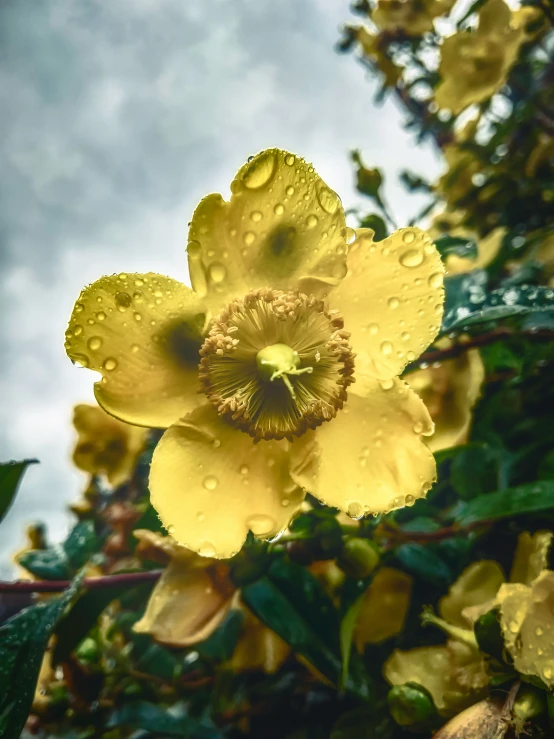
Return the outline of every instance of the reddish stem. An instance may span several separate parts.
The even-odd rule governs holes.
[[[83,581],[83,588],[91,590],[107,587],[128,587],[147,582],[155,582],[159,578],[164,570],[149,570],[149,571],[109,575],[97,577],[87,578]],[[54,581],[39,580],[35,581],[24,581],[4,582],[0,581],[0,593],[11,593],[60,592],[68,588],[71,584],[71,580],[60,580]]]

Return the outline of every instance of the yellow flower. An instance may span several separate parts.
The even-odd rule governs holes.
[[[249,530],[264,539],[283,531],[304,500],[304,489],[353,516],[386,512],[424,495],[436,476],[434,459],[421,438],[434,430],[425,405],[397,375],[431,343],[439,330],[443,307],[443,264],[428,235],[416,228],[401,229],[377,244],[366,229],[348,246],[344,213],[338,196],[319,178],[310,164],[288,152],[273,149],[262,152],[241,168],[232,183],[229,203],[216,193],[203,199],[194,213],[189,232],[188,257],[193,290],[173,279],[153,274],[121,274],[102,278],[81,292],[68,326],[66,348],[70,358],[103,374],[95,389],[97,400],[111,415],[140,426],[169,427],[154,452],[149,481],[152,503],[175,541],[205,556],[229,557],[240,549]]]
[[[433,366],[415,371],[409,375],[410,385],[422,399],[429,411],[435,426],[435,432],[426,439],[426,443],[433,452],[459,445],[467,441],[471,418],[471,411],[479,396],[485,373],[483,363],[478,349],[472,349],[453,359],[442,362],[438,367]]]
[[[451,715],[473,702],[482,694],[488,682],[484,659],[478,649],[472,627],[479,617],[496,606],[500,606],[500,616],[506,647],[512,655],[516,669],[525,674],[534,674],[546,681],[552,677],[554,686],[554,669],[550,669],[554,656],[550,633],[554,625],[554,574],[545,571],[552,532],[538,532],[534,535],[524,532],[519,537],[511,574],[512,584],[505,584],[504,572],[497,562],[485,560],[472,563],[460,576],[439,603],[439,619],[431,613],[424,613],[424,620],[443,629],[450,637],[445,645],[418,648],[405,651],[395,650],[384,666],[384,676],[393,686],[413,681],[428,689],[440,714]]]
[[[146,442],[147,430],[121,422],[109,415],[101,407],[83,404],[75,406],[73,416],[73,424],[78,436],[73,453],[73,462],[80,469],[92,475],[105,474],[112,485],[117,486],[128,480],[132,475],[137,458],[143,449]]]
[[[233,670],[261,669],[269,674],[275,672],[289,655],[290,649],[286,643],[251,614],[239,601],[238,592],[230,579],[228,567],[219,561],[199,556],[179,545],[170,537],[166,537],[147,530],[138,530],[133,533],[139,540],[137,555],[168,565],[153,590],[144,615],[133,627],[135,632],[149,634],[158,642],[175,647],[188,647],[205,640],[218,628],[232,608],[241,610],[245,617],[242,632],[232,657],[230,665]]]
[[[354,633],[354,641],[358,650],[362,652],[365,645],[379,643],[397,634],[402,630],[409,607],[412,585],[412,578],[407,574],[390,567],[382,567],[376,574],[363,598]]]
[[[379,36],[374,35],[366,26],[347,26],[348,29],[360,44],[364,56],[375,64],[384,77],[385,86],[392,87],[396,85],[401,77],[402,73],[401,68],[396,65],[381,46]]]
[[[434,19],[449,12],[455,3],[455,0],[378,0],[377,5],[371,16],[372,19],[379,29],[383,31],[394,32],[402,31],[409,36],[419,36],[434,30],[433,23]]]
[[[504,0],[487,0],[479,13],[479,23],[476,29],[461,31],[445,39],[442,45],[439,70],[442,80],[435,92],[435,99],[440,108],[450,109],[456,115],[473,103],[478,103],[490,97],[501,88],[511,67],[517,59],[520,47],[526,38],[525,25],[522,17],[514,15]]]

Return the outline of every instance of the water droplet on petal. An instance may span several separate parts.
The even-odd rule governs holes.
[[[264,514],[256,514],[258,515],[253,515],[246,519],[246,526],[257,536],[266,536],[271,534],[275,529],[277,525],[273,518]]]
[[[223,263],[215,262],[209,266],[209,273],[211,280],[215,283],[220,283],[224,281],[227,275],[227,271]]]
[[[81,313],[84,309],[84,305],[81,303],[77,303],[75,306],[74,312],[77,313]]]
[[[213,475],[209,475],[204,479],[203,484],[204,488],[208,490],[213,490],[217,487],[219,483],[218,479],[214,476]]]
[[[83,331],[83,327],[80,325],[78,324],[74,326],[73,331],[73,332],[75,336],[79,336]]]
[[[410,337],[410,334],[407,332],[402,332],[401,337],[403,341],[409,341]]]
[[[340,200],[337,194],[326,186],[321,183],[317,189],[317,198],[320,205],[324,211],[331,215],[333,215],[338,209],[340,205]]]
[[[424,258],[424,253],[420,250],[415,249],[411,249],[404,252],[400,257],[400,262],[404,267],[413,268],[420,266],[423,262]]]
[[[112,371],[116,369],[117,365],[117,360],[114,358],[110,357],[105,360],[103,364],[103,368],[107,371]]]
[[[200,243],[196,240],[190,240],[187,246],[187,251],[189,258],[194,259],[201,257],[202,248]]]
[[[509,624],[509,628],[510,632],[514,633],[514,634],[518,632],[519,630],[519,626],[517,622],[515,621],[513,621]]]
[[[535,630],[535,631],[536,636],[540,636],[543,634],[543,630],[539,625]]]
[[[251,213],[250,217],[253,222],[258,222],[262,220],[263,216],[262,212],[257,210]]]
[[[132,344],[131,346],[131,350],[133,353],[137,353],[140,349],[139,345],[135,344]]]
[[[136,278],[135,281],[135,285],[136,287],[140,287],[144,285],[145,283],[144,279],[140,278]]]
[[[550,680],[552,678],[553,672],[552,668],[546,665],[543,669],[543,673],[544,677],[546,680]]]
[[[276,160],[275,153],[271,151],[267,151],[254,158],[247,167],[242,179],[246,188],[251,189],[257,189],[262,187],[268,183],[273,177],[276,169]]]
[[[385,390],[389,390],[393,388],[394,386],[394,380],[392,379],[388,379],[386,380],[382,380],[380,384],[382,389]]]
[[[291,154],[287,154],[285,157],[285,161],[286,165],[291,166],[293,166],[295,162],[295,156]]]
[[[255,234],[254,233],[249,231],[244,233],[243,240],[246,246],[249,246],[253,244],[256,238]]]
[[[413,429],[414,433],[419,434],[423,433],[424,427],[423,423],[418,421],[414,424]]]
[[[205,518],[205,514],[202,512],[198,512],[196,516],[197,520],[199,521],[203,521]]]
[[[86,355],[82,354],[76,354],[72,355],[72,361],[77,365],[84,368],[88,368],[89,366],[89,359]]]
[[[407,244],[413,243],[415,239],[415,232],[410,230],[405,230],[402,236],[402,240]]]
[[[283,204],[279,203],[277,203],[274,208],[274,211],[276,215],[281,215],[283,214],[285,209]]]
[[[287,186],[285,191],[288,196],[292,196],[294,193],[294,187],[289,185],[290,186]]]
[[[393,346],[391,342],[386,341],[382,343],[380,347],[381,351],[384,355],[389,356],[392,354],[393,350]]]
[[[240,468],[240,474],[242,475],[246,475],[249,473],[249,469],[247,465],[242,465]]]
[[[95,337],[91,337],[87,343],[88,347],[93,351],[97,350],[101,347],[102,343],[102,339],[97,336],[93,336]]]
[[[306,223],[308,228],[311,229],[315,228],[318,222],[318,219],[316,215],[312,214],[307,217]]]
[[[396,297],[391,297],[388,301],[388,307],[391,309],[397,309],[400,303],[399,299]]]
[[[355,519],[359,519],[363,517],[364,511],[363,505],[357,501],[349,501],[347,508],[347,512],[350,517]]]
[[[99,321],[103,321],[105,320],[107,316],[106,315],[103,311],[100,311],[95,314],[97,320]]]
[[[428,280],[429,287],[433,289],[439,288],[443,283],[443,274],[438,272],[431,275]]]
[[[115,296],[115,301],[118,306],[119,310],[123,312],[130,306],[132,301],[131,297],[128,293],[122,292],[118,292]]]
[[[368,328],[370,335],[375,335],[378,333],[379,329],[379,325],[376,323],[372,323],[368,325]]]
[[[198,550],[199,555],[205,557],[214,557],[216,553],[216,549],[212,543],[208,541],[204,541],[200,543]]]

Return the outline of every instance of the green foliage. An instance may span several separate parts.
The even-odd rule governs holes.
[[[23,476],[28,466],[37,463],[38,460],[31,459],[18,462],[10,462],[0,464],[0,523],[8,511],[14,499]]]
[[[71,578],[97,552],[99,540],[95,532],[94,522],[87,520],[79,523],[74,527],[63,545],[50,547],[43,550],[32,550],[20,555],[18,561],[24,568],[37,577],[49,580],[61,580]]]
[[[38,675],[48,641],[58,621],[77,593],[81,585],[82,577],[77,577],[70,588],[61,596],[47,603],[40,603],[24,610],[0,627],[0,738],[5,739],[18,739],[26,721],[32,702]]]

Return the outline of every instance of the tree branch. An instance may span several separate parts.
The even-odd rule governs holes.
[[[158,580],[164,570],[150,570],[146,571],[100,576],[101,577],[86,578],[83,582],[82,588],[91,590],[109,587],[129,587],[147,582],[154,582]],[[48,581],[43,579],[34,581],[16,581],[10,582],[0,581],[0,593],[34,593],[61,592],[70,586],[71,581],[67,580]]]

